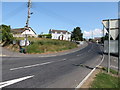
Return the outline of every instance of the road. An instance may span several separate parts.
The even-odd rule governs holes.
[[[3,57],[2,60],[2,83],[0,83],[0,85],[1,85],[6,88],[75,88],[85,77],[94,67],[100,63],[102,56],[100,48],[100,45],[98,45],[94,43],[89,43],[88,46],[79,51],[72,53],[67,54],[65,55],[50,57]]]

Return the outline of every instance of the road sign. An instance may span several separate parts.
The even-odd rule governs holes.
[[[118,36],[118,29],[113,29],[115,30],[110,30],[110,34],[113,39],[113,40],[117,40],[116,39]]]
[[[110,40],[110,53],[118,54],[118,40]],[[105,40],[104,43],[104,53],[108,53],[108,40]]]
[[[111,19],[109,20],[103,20],[102,22],[107,31],[110,30],[110,34],[113,39],[113,40],[117,40],[116,39],[118,36],[118,27],[119,29],[118,23],[119,19]],[[109,22],[109,23],[108,24],[108,22]]]
[[[26,42],[26,40],[20,40],[20,46],[25,46]],[[27,47],[30,43],[27,39],[27,45],[26,45]]]

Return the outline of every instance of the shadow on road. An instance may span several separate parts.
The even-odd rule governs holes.
[[[89,66],[82,64],[71,64],[74,66],[78,66],[83,67],[89,69],[91,69],[92,71],[93,68]]]

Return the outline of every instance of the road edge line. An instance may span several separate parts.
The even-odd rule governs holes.
[[[78,86],[75,87],[75,90],[81,89],[80,88],[84,83],[90,76],[96,69],[99,65],[100,66],[104,59],[104,54],[102,54],[102,58],[101,62],[97,65],[96,66],[96,67],[92,69],[90,73],[88,74],[87,75],[82,81],[82,82],[79,83]],[[101,51],[102,51],[102,50],[101,49]]]

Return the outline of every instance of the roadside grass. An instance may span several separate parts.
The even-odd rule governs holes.
[[[106,73],[98,73],[100,74],[96,75],[96,77],[91,86],[91,88],[118,88],[118,77],[115,77],[110,75]]]
[[[113,74],[117,75],[118,73],[119,72],[112,69],[110,69],[110,73]],[[105,67],[104,67],[101,69],[107,72],[107,68]]]
[[[111,73],[110,74],[106,73],[107,68],[106,70],[106,68],[102,68],[102,70],[105,70],[101,72],[96,75],[96,77],[95,77],[93,82],[92,83],[90,88],[120,88],[120,79],[117,74],[117,71],[111,69],[110,71]]]
[[[31,40],[31,45],[27,46],[27,53],[43,53],[52,52],[56,52],[64,50],[72,49],[77,47],[77,45],[75,43],[67,41],[54,40],[50,39],[41,39],[34,41],[35,40]]]
[[[27,49],[27,53],[35,54],[46,53],[57,52],[67,50],[72,49],[77,47],[77,44],[72,42],[67,41],[55,40],[43,38],[36,38],[28,37],[29,42],[30,40],[30,45],[26,47]],[[14,51],[20,52],[19,51],[19,47],[18,43],[15,45],[11,44],[7,46],[6,47],[11,50]],[[24,38],[16,38],[15,40],[18,42],[20,40],[24,40]],[[24,46],[23,48],[25,48]]]

